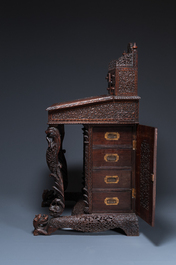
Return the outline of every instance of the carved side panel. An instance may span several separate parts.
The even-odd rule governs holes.
[[[136,213],[144,220],[151,225],[154,226],[155,207],[156,187],[156,160],[157,138],[157,129],[155,128],[141,125],[137,125],[137,137],[136,160]]]
[[[138,100],[122,101],[123,100],[115,102],[89,105],[88,105],[80,107],[70,108],[72,109],[66,109],[55,111],[50,111],[49,114],[48,118],[49,120],[49,124],[54,124],[58,122],[65,123],[79,123],[84,124],[89,123],[100,123],[98,124],[105,123],[109,123],[113,124],[122,123],[122,124],[127,123],[137,123],[138,121],[138,112],[139,104]]]
[[[121,95],[133,95],[137,94],[137,81],[136,79],[137,71],[133,69],[128,69],[128,71],[125,67],[125,69],[119,69],[118,73],[119,77],[119,83],[118,94]]]
[[[132,44],[133,43],[129,43],[127,48],[127,52],[124,52],[122,56],[117,60],[114,60],[110,62],[108,70],[109,70],[108,74],[115,72],[114,76],[115,82],[111,82],[108,83],[108,88],[109,94],[113,94],[119,96],[137,96],[138,76],[138,61],[137,48],[136,43]],[[116,85],[114,86],[113,87],[113,83]]]

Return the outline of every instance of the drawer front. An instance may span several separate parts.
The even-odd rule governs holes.
[[[92,172],[92,182],[93,188],[101,188],[105,189],[118,188],[131,188],[131,171],[123,170],[96,170]]]
[[[117,126],[119,127],[94,127],[93,130],[93,145],[132,145],[132,127],[121,127]]]
[[[93,209],[92,207],[92,212],[96,213],[101,212],[111,213],[116,212],[127,212],[131,211],[132,207],[132,204],[131,191],[120,191],[116,192],[93,192],[92,196],[92,200],[93,204],[92,203]]]
[[[131,165],[132,154],[130,153],[133,152],[129,149],[112,149],[106,148],[108,149],[94,149],[93,152],[93,158],[92,156],[93,162],[93,168],[98,167],[114,167],[125,166],[130,167]]]

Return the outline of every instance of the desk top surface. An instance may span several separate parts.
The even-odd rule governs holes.
[[[98,96],[88,97],[86,98],[69,101],[68,102],[56,103],[52,105],[45,110],[49,111],[53,111],[56,110],[72,108],[77,107],[79,107],[92,104],[92,105],[94,104],[106,102],[124,101],[129,100],[138,100],[141,98],[138,96],[123,96],[105,95],[100,95],[102,96]]]

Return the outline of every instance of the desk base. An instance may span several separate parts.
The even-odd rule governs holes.
[[[71,216],[62,216],[54,218],[49,219],[48,215],[36,215],[33,222],[34,228],[33,235],[49,235],[59,229],[70,228],[76,231],[85,232],[99,232],[117,228],[119,228],[123,230],[127,236],[139,236],[139,230],[138,219],[135,213],[123,213],[115,214],[111,213],[103,214],[86,214],[82,213],[83,208],[82,206],[82,202],[78,202],[74,208]]]

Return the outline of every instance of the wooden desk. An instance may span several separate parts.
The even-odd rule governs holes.
[[[137,215],[153,226],[154,223],[156,180],[156,155],[157,129],[147,126],[139,125],[138,121],[139,111],[139,98],[137,92],[137,84],[138,64],[137,49],[136,45],[129,44],[126,52],[117,60],[110,62],[107,76],[108,84],[108,95],[87,98],[64,103],[55,104],[48,108],[48,128],[46,132],[47,135],[48,147],[46,156],[48,165],[55,182],[54,191],[44,191],[43,196],[43,206],[49,206],[51,219],[46,215],[37,215],[34,219],[34,235],[43,234],[50,234],[58,229],[67,228],[71,228],[78,231],[89,232],[94,232],[117,228],[122,228],[127,235],[138,235],[139,231]],[[65,192],[67,185],[67,167],[62,144],[64,137],[64,124],[83,124],[84,146],[84,181],[83,192],[80,197],[79,194],[69,194]],[[65,206],[65,198],[78,200],[71,216],[61,216]]]

